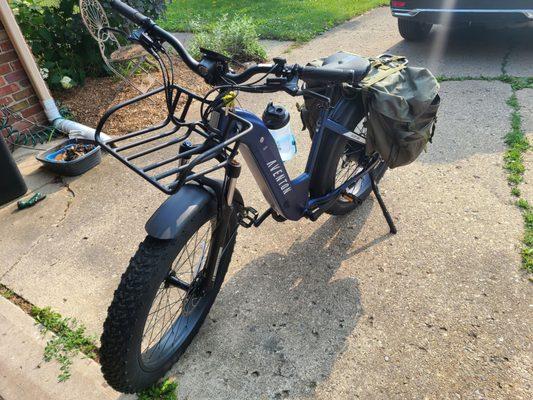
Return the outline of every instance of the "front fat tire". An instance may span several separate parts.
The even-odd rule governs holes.
[[[106,380],[115,390],[126,393],[135,393],[148,387],[156,382],[168,371],[184,352],[202,325],[219,291],[231,259],[235,242],[235,235],[227,245],[227,249],[220,261],[214,287],[208,295],[207,304],[203,310],[198,321],[186,339],[174,352],[163,365],[148,371],[142,367],[140,362],[142,337],[148,314],[158,288],[161,283],[161,277],[165,274],[182,248],[197,230],[210,220],[209,215],[191,222],[190,231],[173,240],[161,240],[148,236],[140,245],[122,278],[109,309],[102,336],[100,358],[102,371]]]
[[[400,35],[405,39],[409,41],[423,41],[428,37],[430,32],[432,28],[432,24],[431,24],[400,18],[398,20],[398,27]]]

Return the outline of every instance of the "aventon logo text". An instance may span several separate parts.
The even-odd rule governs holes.
[[[286,194],[292,190],[290,183],[286,175],[277,160],[273,160],[269,162],[268,161],[267,165],[279,187],[283,194]]]

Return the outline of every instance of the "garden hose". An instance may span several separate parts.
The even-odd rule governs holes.
[[[20,114],[13,111],[8,107],[2,106],[0,109],[0,132],[6,132],[5,137],[7,143],[13,146],[33,148],[38,144],[43,144],[62,134],[56,128],[43,126],[37,124],[21,116]],[[32,124],[32,129],[28,129],[26,133],[22,133],[13,127],[12,123],[9,122],[13,118],[19,121],[25,121]]]

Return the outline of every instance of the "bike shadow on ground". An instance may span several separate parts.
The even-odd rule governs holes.
[[[180,387],[180,399],[269,399],[304,397],[313,394],[316,386],[328,378],[338,355],[344,350],[346,339],[355,331],[362,309],[357,278],[341,270],[350,267],[342,264],[355,255],[387,239],[388,234],[376,238],[354,248],[353,244],[376,204],[372,197],[354,213],[345,217],[329,217],[305,240],[294,242],[285,254],[276,252],[266,254],[246,265],[227,280],[204,326],[184,356],[174,367],[170,375],[176,377]],[[235,251],[242,251],[242,241]],[[280,243],[286,239],[279,237]]]

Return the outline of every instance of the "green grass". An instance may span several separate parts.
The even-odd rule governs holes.
[[[35,319],[39,323],[44,327],[44,334],[48,331],[54,332],[55,336],[47,342],[44,353],[44,360],[48,362],[55,359],[60,365],[60,373],[57,380],[61,382],[68,379],[71,375],[70,368],[72,364],[72,357],[81,352],[88,357],[95,359],[97,350],[94,338],[86,336],[85,332],[86,328],[74,319],[62,317],[59,313],[52,311],[49,307],[41,308],[35,306],[31,308],[31,314]]]
[[[177,391],[177,383],[170,379],[163,380],[163,382],[156,384],[149,388],[139,393],[138,394],[138,400],[177,400],[176,389]]]
[[[528,272],[533,273],[533,211],[527,200],[520,198],[521,193],[518,187],[522,182],[525,169],[523,161],[523,154],[530,149],[530,145],[524,133],[522,126],[522,117],[520,113],[520,105],[516,95],[516,91],[527,87],[533,79],[529,78],[520,78],[508,77],[507,82],[511,84],[513,91],[512,96],[508,99],[507,104],[512,110],[510,118],[511,125],[511,129],[504,139],[509,148],[504,155],[505,167],[508,173],[508,181],[511,187],[511,194],[519,199],[516,202],[517,207],[521,210],[523,217],[525,230],[522,249],[521,253],[523,266]],[[517,81],[519,83],[526,83],[526,85],[516,85]]]
[[[523,161],[523,153],[529,149],[529,144],[522,129],[522,118],[520,114],[520,107],[515,93],[514,92],[507,102],[507,104],[512,108],[511,119],[511,130],[506,134],[505,141],[508,146],[508,149],[504,156],[505,164],[505,168],[508,172],[508,181],[512,188],[514,188],[522,182],[525,169]]]
[[[521,254],[522,256],[522,262],[524,267],[528,272],[533,273],[533,209],[529,203],[524,199],[519,199],[516,204],[521,209],[524,219],[525,233],[523,242],[523,246]]]
[[[518,77],[502,74],[503,75],[489,77],[485,76],[478,76],[474,77],[470,76],[453,77],[443,76],[437,76],[436,79],[440,82],[448,82],[453,81],[457,82],[466,81],[485,81],[492,82],[497,81],[509,84],[514,91],[525,89],[533,89],[533,77]]]
[[[14,296],[14,292],[11,290],[2,286],[0,286],[0,295],[6,299],[10,299]]]
[[[191,20],[199,19],[206,22],[215,22],[224,14],[231,16],[237,13],[245,14],[253,18],[257,26],[257,30],[261,38],[302,41],[306,41],[342,22],[361,14],[377,6],[388,4],[389,0],[271,0],[267,1],[251,0],[173,0],[168,6],[167,13],[159,22],[164,29],[175,31],[189,31],[189,24]]]
[[[512,195],[516,197],[520,197],[521,196],[521,192],[519,188],[515,187],[512,187],[511,192]]]
[[[523,242],[522,255],[522,262],[524,267],[528,272],[533,273],[533,212],[532,208],[528,204],[527,208],[523,210],[523,214],[525,227],[525,233]]]

